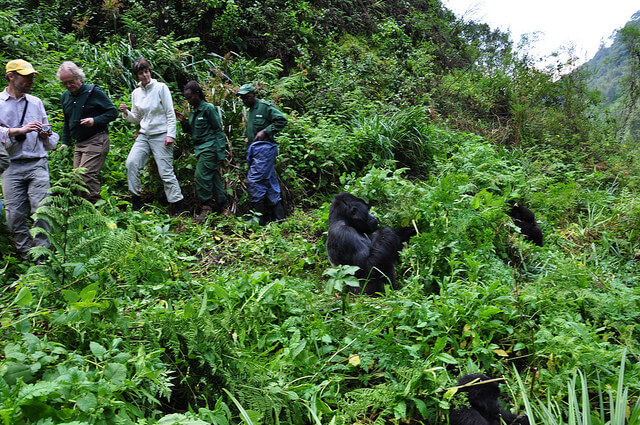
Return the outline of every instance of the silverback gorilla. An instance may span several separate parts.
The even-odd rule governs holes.
[[[384,293],[384,285],[387,281],[394,287],[396,278],[394,263],[404,242],[408,241],[411,236],[415,235],[415,231],[411,226],[395,230],[385,226],[378,229],[378,220],[370,214],[368,204],[363,200],[346,192],[334,196],[329,213],[329,227],[326,247],[329,260],[332,265],[352,265],[360,267],[355,276],[360,280],[360,288],[348,287],[351,292],[358,294],[364,293],[368,295],[379,293]]]
[[[515,225],[521,229],[521,233],[529,240],[535,244],[542,247],[543,245],[543,233],[536,221],[534,213],[529,209],[518,202],[514,200],[508,200],[507,203],[509,206],[507,213],[512,219]]]
[[[508,425],[529,425],[529,421],[526,415],[517,416],[500,408],[498,404],[498,399],[500,395],[499,383],[495,382],[491,382],[485,384],[475,385],[459,389],[467,394],[468,403],[460,403],[456,405],[452,403],[449,413],[450,425],[502,425],[501,419]],[[463,376],[458,381],[458,386],[466,385],[475,381],[480,382],[492,379],[482,373],[476,373]]]

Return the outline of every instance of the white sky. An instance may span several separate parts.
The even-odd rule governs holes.
[[[640,0],[540,0],[534,1],[512,0],[443,0],[444,6],[466,20],[486,23],[495,28],[510,32],[512,40],[517,44],[522,34],[538,33],[532,54],[540,58],[548,56],[554,52],[562,53],[569,47],[573,47],[575,56],[582,62],[593,58],[602,43],[608,46],[615,31],[623,27],[640,8]]]

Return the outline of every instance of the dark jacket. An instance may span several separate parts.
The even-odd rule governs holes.
[[[264,130],[267,134],[267,141],[275,142],[274,136],[285,127],[288,121],[284,114],[280,111],[271,103],[260,99],[256,99],[255,105],[248,110],[245,134],[250,144],[255,141],[255,136],[259,131]]]
[[[183,131],[192,135],[192,140],[195,146],[195,153],[198,155],[205,150],[215,151],[219,161],[225,159],[226,138],[224,134],[218,112],[215,106],[203,100],[196,109],[192,109],[189,118],[181,124]]]
[[[87,139],[98,133],[108,131],[108,123],[114,120],[118,115],[118,110],[104,92],[96,85],[90,95],[89,93],[90,85],[83,84],[76,95],[71,94],[68,90],[61,94],[61,102],[64,114],[64,124],[62,138],[62,143],[69,146],[73,141],[82,141]],[[94,125],[90,127],[79,125],[81,118],[94,118]]]

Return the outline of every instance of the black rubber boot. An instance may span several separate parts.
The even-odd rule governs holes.
[[[274,220],[274,221],[279,222],[284,220],[285,218],[285,210],[283,204],[283,203],[280,199],[272,208],[272,216]]]
[[[261,200],[256,202],[251,202],[251,206],[250,209],[253,214],[253,218],[249,221],[256,221],[262,226],[266,225],[265,208],[264,200]]]

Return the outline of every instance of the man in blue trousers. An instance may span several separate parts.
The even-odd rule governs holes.
[[[246,118],[245,143],[247,147],[246,157],[249,168],[247,179],[247,189],[253,212],[260,216],[259,221],[260,225],[266,224],[265,212],[267,207],[271,210],[271,217],[278,222],[285,218],[285,210],[282,202],[280,185],[274,167],[278,149],[274,136],[284,128],[288,121],[284,114],[269,102],[256,98],[256,88],[250,84],[245,84],[239,88],[237,94],[248,109]]]

